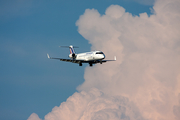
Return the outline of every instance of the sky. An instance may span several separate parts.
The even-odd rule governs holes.
[[[117,0],[89,0],[85,1],[81,0],[74,1],[56,0],[52,2],[39,0],[39,1],[16,0],[14,1],[0,1],[0,51],[1,55],[0,60],[1,69],[0,78],[0,119],[7,120],[55,120],[60,119],[73,120],[88,120],[111,119],[115,120],[119,119],[128,120],[170,120],[178,120],[180,111],[180,46],[180,23],[180,4],[179,0]],[[68,58],[69,50],[65,49],[59,48],[60,45],[74,45],[80,47],[74,50],[78,53],[93,50],[100,50],[105,53],[107,59],[111,59],[115,54],[117,57],[117,61],[112,63],[100,64],[94,65],[92,68],[85,64],[81,67],[77,64],[62,62],[55,60],[49,60],[46,55],[48,53],[54,57]]]

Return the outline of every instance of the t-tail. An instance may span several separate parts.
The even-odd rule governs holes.
[[[76,54],[75,53],[74,48],[78,48],[78,47],[70,45],[71,46],[60,46],[58,47],[69,48],[70,52],[69,56],[71,59],[75,59],[76,58]]]
[[[70,54],[75,54],[75,52],[72,45],[69,46],[70,52]]]
[[[75,59],[76,57],[76,55],[72,45],[69,46],[70,51],[70,55],[68,56],[72,59]]]

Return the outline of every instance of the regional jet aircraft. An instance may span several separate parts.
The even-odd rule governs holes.
[[[61,61],[63,61],[75,63],[79,64],[79,66],[82,66],[82,63],[89,63],[89,66],[93,66],[93,64],[101,63],[99,64],[101,64],[108,61],[116,61],[116,57],[115,55],[114,60],[104,60],[105,56],[103,52],[101,51],[95,51],[82,53],[76,54],[73,48],[76,48],[71,45],[69,46],[59,46],[62,47],[68,47],[70,50],[69,59],[58,58],[50,57],[48,53],[47,56],[50,59],[57,59]]]

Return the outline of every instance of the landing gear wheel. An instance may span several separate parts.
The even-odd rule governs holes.
[[[82,66],[82,63],[79,63],[79,66]]]
[[[92,63],[89,63],[89,66],[92,67],[93,66]]]

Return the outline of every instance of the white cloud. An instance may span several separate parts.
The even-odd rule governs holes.
[[[51,112],[45,116],[45,120],[69,119],[78,120],[97,120],[102,119],[109,120],[107,119],[142,120],[177,120],[180,118],[179,114],[180,108],[180,49],[180,1],[178,0],[157,0],[153,8],[155,13],[149,17],[146,13],[142,13],[139,17],[126,12],[123,8],[117,5],[113,5],[106,9],[105,15],[100,15],[96,9],[87,9],[77,22],[79,33],[92,44],[92,49],[101,50],[106,54],[107,59],[113,58],[115,54],[118,60],[115,62],[111,62],[101,65],[96,65],[92,67],[87,67],[84,74],[85,82],[77,88],[81,93],[75,93],[58,107],[53,108],[52,112]]]
[[[41,119],[40,119],[38,115],[36,113],[32,113],[28,119],[26,120],[43,120]]]
[[[180,2],[177,0],[170,1],[158,0],[154,7],[154,15],[149,16],[145,13],[140,14],[140,17],[131,15],[130,13],[126,13],[120,6],[110,6],[106,11],[106,15],[102,16],[98,15],[97,11],[93,10],[87,10],[77,23],[80,34],[84,36],[92,45],[92,49],[99,49],[105,52],[107,56],[117,55],[118,61],[114,63],[108,63],[101,66],[96,66],[92,68],[87,68],[85,74],[85,81],[82,85],[78,87],[78,91],[84,90],[88,91],[91,87],[95,87],[101,90],[106,94],[111,95],[123,95],[127,97],[137,105],[144,118],[155,120],[164,119],[176,119],[177,113],[179,111],[179,107],[173,105],[179,104],[177,97],[180,92],[179,85],[180,63],[180,33],[180,23],[179,25],[180,17]],[[93,16],[93,20],[87,18]],[[116,12],[112,12],[114,8]],[[174,113],[172,109],[174,106]]]
[[[92,120],[102,120],[100,119],[106,120],[110,119],[117,120],[120,118],[123,120],[131,119],[132,120],[135,118],[142,119],[142,117],[138,110],[138,109],[134,104],[134,103],[128,100],[128,98],[121,96],[116,96],[110,97],[103,94],[102,92],[95,88],[92,88],[90,91],[86,92],[83,91],[79,93],[75,93],[70,97],[67,100],[67,101],[61,104],[60,107],[57,107],[53,108],[52,112],[51,112],[45,116],[45,120]]]

